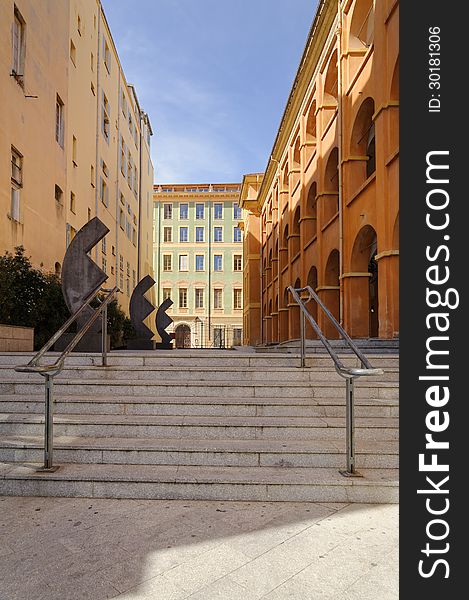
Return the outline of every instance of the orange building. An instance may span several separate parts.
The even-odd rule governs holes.
[[[288,286],[300,287],[311,285],[353,338],[393,338],[399,335],[398,309],[399,223],[398,183],[399,145],[399,2],[394,0],[320,0],[317,11],[262,181],[254,195],[247,175],[243,183],[239,203],[245,210],[245,229],[259,228],[257,255],[261,267],[257,268],[254,259],[245,261],[245,305],[245,321],[251,322],[251,327],[245,329],[247,344],[272,343],[299,338],[300,312],[287,290]],[[335,331],[319,311],[309,304],[311,312],[327,336],[335,337]],[[260,331],[256,332],[253,326],[255,311],[259,311]],[[252,247],[244,250],[245,257],[256,254]],[[245,244],[252,243],[255,236],[245,235]],[[315,337],[308,324],[308,337]],[[254,281],[261,278],[258,291]]]

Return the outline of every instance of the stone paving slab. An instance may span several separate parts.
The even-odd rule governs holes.
[[[212,502],[205,501],[122,500],[0,497],[0,532],[2,539],[0,558],[0,600],[98,600],[114,598],[120,600],[377,600],[398,600],[398,510],[396,505],[374,505],[331,503]]]

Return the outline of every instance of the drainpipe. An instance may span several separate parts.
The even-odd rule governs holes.
[[[338,165],[339,201],[339,320],[341,325],[343,325],[343,312],[344,294],[342,276],[343,272],[343,181],[342,171],[343,145],[342,107],[342,62],[341,58],[342,50],[341,43],[342,39],[341,14],[341,0],[338,0],[337,9],[338,7],[337,18],[337,33],[338,89]]]
[[[100,61],[101,51],[100,53],[101,43],[101,6],[99,3],[98,12],[97,48],[96,67],[96,128],[95,151],[95,216],[98,217],[99,199],[99,186],[98,188],[100,167],[99,160],[99,147],[100,125],[100,95],[101,91],[100,82]],[[95,260],[98,264],[98,245],[95,246]],[[116,258],[118,251],[116,246]]]

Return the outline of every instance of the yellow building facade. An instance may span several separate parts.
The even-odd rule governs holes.
[[[118,285],[121,290],[118,300],[126,312],[132,291],[139,279],[152,271],[152,203],[153,167],[150,157],[151,125],[148,116],[140,107],[135,88],[127,83],[100,0],[72,0],[68,2],[19,0],[3,2],[0,7],[2,38],[0,55],[5,79],[0,120],[2,156],[12,156],[12,161],[2,161],[2,183],[0,187],[0,252],[22,244],[35,265],[59,274],[66,247],[75,234],[88,221],[97,215],[111,231],[92,251],[93,259],[108,274],[108,286]],[[15,179],[15,160],[19,161],[20,181]]]
[[[252,282],[260,276],[259,291],[251,282],[252,294],[245,294],[245,319],[253,321],[249,307],[260,312],[261,331],[247,337],[245,344],[276,343],[299,338],[301,313],[286,288],[310,285],[352,336],[362,338],[393,338],[399,335],[399,294],[398,290],[399,224],[398,177],[399,169],[399,3],[394,0],[320,0],[299,67],[261,184],[255,195],[247,179],[243,185],[239,202],[247,211],[245,228],[258,228],[259,269],[255,260],[245,262],[245,278]],[[336,333],[323,314],[313,305],[310,309],[327,336],[336,337]],[[308,324],[308,338],[315,336]]]

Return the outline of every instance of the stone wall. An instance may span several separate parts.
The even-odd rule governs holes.
[[[14,326],[0,324],[0,352],[28,352],[33,351],[34,337],[34,328]]]

